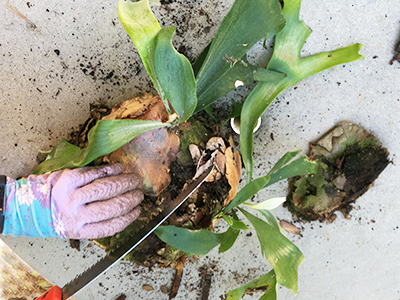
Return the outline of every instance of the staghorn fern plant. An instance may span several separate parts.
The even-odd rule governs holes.
[[[215,219],[224,219],[230,227],[225,233],[215,233],[205,229],[193,230],[171,226],[162,226],[155,231],[160,239],[170,245],[187,253],[204,255],[218,245],[220,254],[230,249],[241,231],[249,229],[238,217],[237,210],[253,225],[261,245],[262,253],[273,267],[271,271],[258,279],[227,293],[229,299],[239,299],[249,289],[268,287],[261,299],[276,299],[276,287],[278,283],[297,293],[298,268],[304,257],[298,248],[283,235],[282,230],[270,210],[282,203],[285,198],[274,198],[255,205],[245,202],[260,190],[284,179],[303,174],[312,174],[316,172],[316,164],[307,160],[304,156],[290,162],[299,152],[287,152],[265,176],[252,180],[253,129],[258,119],[281,92],[302,79],[334,66],[364,58],[358,52],[362,46],[358,44],[304,58],[299,57],[302,48],[311,31],[299,18],[301,0],[286,0],[282,9],[279,0],[236,0],[221,24],[214,38],[192,66],[186,57],[176,51],[172,44],[175,27],[161,28],[148,3],[158,4],[156,0],[142,0],[130,2],[120,0],[118,7],[119,19],[135,45],[145,67],[170,116],[167,122],[140,120],[101,120],[89,131],[87,148],[82,149],[63,140],[50,152],[46,160],[35,169],[34,173],[39,174],[66,168],[73,168],[86,165],[97,158],[111,153],[142,133],[158,128],[176,126],[185,122],[200,110],[211,111],[211,105],[235,89],[239,81],[242,86],[254,81],[258,83],[241,106],[234,108],[234,115],[241,114],[240,137],[240,147],[246,171],[246,184],[238,193],[231,203],[214,215]],[[276,37],[272,56],[266,68],[262,68],[249,64],[245,55],[260,39]],[[243,208],[251,208],[261,212],[265,220],[256,217]]]

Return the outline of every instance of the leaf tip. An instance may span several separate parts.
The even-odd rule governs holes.
[[[358,55],[359,55],[358,60],[361,60],[365,58],[365,55],[359,53],[360,49],[361,50],[363,46],[361,43],[357,43],[352,46],[354,46],[356,50]]]

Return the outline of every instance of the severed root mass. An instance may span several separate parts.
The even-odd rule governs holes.
[[[298,176],[290,179],[289,184],[289,192],[286,205],[293,213],[306,220],[326,220],[330,223],[336,218],[335,211],[341,211],[346,218],[352,208],[351,203],[373,186],[374,181],[390,162],[388,158],[389,153],[374,136],[357,125],[347,122],[341,122],[318,141],[310,144],[310,159],[318,162],[318,174]]]
[[[197,115],[181,125],[169,128],[160,128],[142,134],[120,148],[103,158],[104,162],[120,162],[124,164],[125,172],[136,173],[141,179],[141,188],[146,196],[141,205],[141,216],[124,230],[114,236],[95,240],[96,244],[110,252],[126,242],[151,220],[164,210],[171,200],[178,196],[186,184],[201,173],[201,169],[213,164],[217,170],[186,201],[164,224],[195,230],[204,228],[212,230],[214,217],[233,200],[237,192],[242,168],[240,153],[234,148],[232,136],[225,140],[220,137],[214,137],[217,133],[201,116]],[[107,120],[120,119],[138,119],[164,122],[168,121],[168,114],[161,98],[145,94],[115,106],[109,115],[102,117]],[[158,265],[169,266],[185,253],[162,242],[155,234],[151,235],[124,258],[148,266]],[[190,149],[198,154],[193,158]]]

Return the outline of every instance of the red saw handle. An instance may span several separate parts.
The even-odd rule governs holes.
[[[53,286],[53,287],[42,295],[37,298],[34,299],[36,300],[63,300],[62,297],[62,292],[61,288],[57,286]]]

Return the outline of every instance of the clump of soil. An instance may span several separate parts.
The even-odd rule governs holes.
[[[105,116],[110,114],[111,109],[105,105],[101,104],[90,104],[90,116],[84,123],[80,125],[78,130],[71,133],[70,135],[69,142],[74,145],[84,148],[88,146],[88,133],[91,128],[95,126],[95,124]]]
[[[353,202],[373,186],[374,181],[390,162],[388,158],[389,153],[381,144],[377,138],[359,126],[349,122],[341,122],[316,142],[310,144],[310,150],[309,159],[318,162],[318,172],[313,175],[306,175],[294,177],[289,180],[289,193],[285,205],[296,215],[306,220],[316,220],[333,222],[336,217],[335,211],[341,211],[346,218],[351,210]]]
[[[94,241],[109,253],[121,245],[162,211],[177,196],[187,183],[197,176],[207,166],[214,164],[216,171],[209,178],[167,221],[165,225],[173,225],[191,229],[212,228],[214,216],[218,213],[232,201],[237,192],[242,167],[240,155],[234,147],[232,138],[213,137],[219,132],[218,128],[207,125],[212,124],[205,115],[197,116],[180,125],[170,128],[161,128],[144,133],[114,152],[95,162],[100,163],[122,162],[125,167],[125,172],[132,172],[138,174],[142,181],[141,187],[145,194],[145,198],[141,205],[142,211],[140,217],[123,231],[112,237],[103,238]],[[169,116],[161,99],[150,95],[144,94],[115,106],[108,115],[100,114],[93,111],[91,117],[73,138],[79,145],[84,148],[88,129],[99,120],[99,115],[103,119],[142,119],[166,122]],[[152,266],[156,264],[167,266],[185,254],[163,242],[153,233],[125,258],[146,266]],[[105,107],[99,107],[102,113]]]
[[[395,53],[392,59],[389,63],[391,66],[395,60],[396,61],[400,63],[400,44],[399,42],[396,46],[394,52],[395,50]]]

